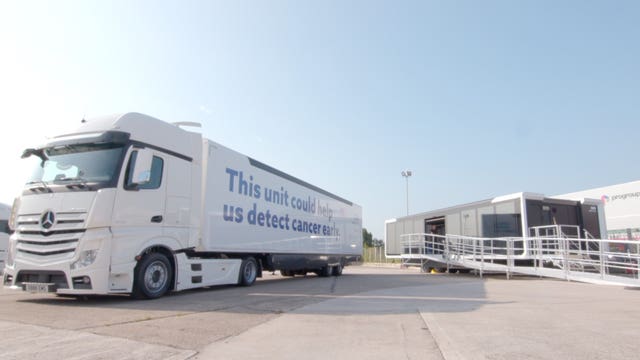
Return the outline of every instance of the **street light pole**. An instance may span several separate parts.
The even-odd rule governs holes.
[[[409,214],[409,177],[412,176],[412,171],[410,170],[404,170],[406,171],[402,171],[401,175],[406,178],[406,203],[407,217]]]

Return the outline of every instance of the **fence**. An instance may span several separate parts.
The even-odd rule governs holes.
[[[401,262],[397,259],[387,259],[385,255],[385,249],[381,246],[376,247],[363,247],[363,262],[368,263],[398,263]]]

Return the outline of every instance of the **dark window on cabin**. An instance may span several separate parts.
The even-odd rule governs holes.
[[[509,237],[521,237],[522,233],[521,218],[520,214],[482,214],[482,237],[492,238]]]

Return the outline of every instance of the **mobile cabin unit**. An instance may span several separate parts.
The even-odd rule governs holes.
[[[431,233],[435,239],[447,235],[456,235],[497,240],[501,238],[521,238],[514,247],[516,258],[524,261],[531,260],[531,253],[526,239],[531,236],[541,235],[539,231],[566,231],[568,236],[602,238],[606,233],[606,226],[604,222],[604,211],[602,203],[599,199],[548,197],[540,194],[524,192],[501,196],[495,198],[388,220],[385,224],[385,246],[387,258],[406,258],[415,253],[405,240],[408,234],[424,234],[427,238]]]

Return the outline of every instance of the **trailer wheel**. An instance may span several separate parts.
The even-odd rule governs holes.
[[[136,268],[135,273],[132,296],[138,299],[153,299],[161,297],[168,291],[171,281],[173,272],[172,267],[166,256],[160,253],[150,253],[143,258]]]
[[[255,281],[257,277],[258,271],[258,266],[256,260],[251,257],[243,259],[241,264],[239,277],[238,284],[244,286],[251,286]]]
[[[332,275],[335,276],[341,276],[343,271],[343,266],[340,264],[332,268]]]
[[[281,275],[287,277],[293,277],[295,276],[295,272],[290,270],[280,270]]]
[[[321,277],[330,277],[332,274],[332,267],[328,265],[323,267],[316,273],[316,274]]]

